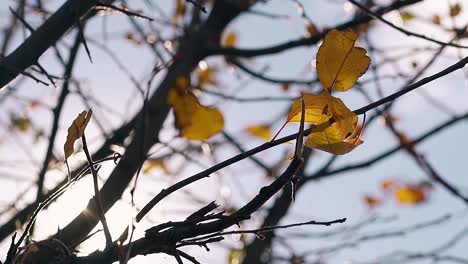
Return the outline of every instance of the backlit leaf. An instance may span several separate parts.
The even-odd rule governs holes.
[[[75,141],[83,136],[85,129],[91,118],[92,114],[92,110],[86,111],[86,110],[81,113],[78,116],[72,123],[70,127],[68,128],[68,132],[66,141],[64,145],[64,149],[65,157],[66,159],[73,154],[74,150],[74,143]]]
[[[237,40],[237,34],[235,32],[232,32],[228,33],[224,40],[223,45],[226,47],[232,47],[236,44]]]
[[[342,139],[342,134],[340,134],[341,131],[332,125],[321,132],[311,133],[305,143],[305,145],[309,147],[318,149],[337,155],[343,155],[350,152],[359,145],[363,143],[363,142],[358,136],[354,137],[350,136]],[[355,129],[357,131],[357,125]]]
[[[214,107],[203,106],[198,101],[194,94],[187,90],[188,81],[184,78],[179,78],[177,86],[169,91],[168,102],[173,108],[175,116],[175,124],[180,133],[179,135],[188,139],[197,140],[205,140],[219,132],[224,128],[224,118],[218,109]]]
[[[406,186],[404,187],[398,188],[395,192],[395,197],[397,201],[401,204],[417,204],[425,201],[426,199],[426,194],[423,188],[422,188],[418,186]]]
[[[309,135],[305,145],[309,147],[318,149],[338,155],[341,155],[349,152],[362,143],[358,136],[360,130],[357,125],[358,118],[357,115],[347,108],[344,104],[341,99],[333,97],[326,90],[318,95],[308,94],[304,94],[303,97],[305,108],[305,122],[316,125]],[[301,100],[296,100],[292,106],[288,116],[288,122],[299,122],[301,118]]]
[[[271,130],[269,125],[265,125],[259,124],[261,125],[251,125],[247,127],[246,126],[246,131],[251,135],[258,138],[262,139],[266,141],[270,140],[272,137],[272,135]]]
[[[228,263],[231,264],[238,264],[242,263],[242,261],[244,257],[244,251],[240,249],[231,248],[230,250],[229,248],[228,259]]]
[[[370,63],[370,58],[366,54],[366,49],[355,47],[355,43],[358,36],[352,29],[345,32],[341,32],[335,29],[328,32],[317,54],[316,65],[319,79],[325,89],[329,90],[334,89],[338,91],[345,91],[351,88],[360,76],[365,73]]]

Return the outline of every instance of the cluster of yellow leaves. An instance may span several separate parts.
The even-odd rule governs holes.
[[[172,88],[168,96],[168,103],[173,107],[175,116],[175,124],[180,133],[179,135],[188,139],[197,140],[205,140],[219,132],[224,128],[224,119],[221,113],[217,108],[213,107],[204,106],[199,103],[197,97],[187,89],[188,87],[188,79],[184,77],[180,77],[177,81],[176,87]]]
[[[414,183],[410,184],[391,179],[382,181],[380,185],[383,192],[382,197],[367,194],[363,196],[364,201],[369,208],[374,208],[382,204],[386,196],[391,195],[395,200],[398,204],[405,205],[416,205],[427,201],[428,197],[428,193],[431,188],[430,184],[424,181],[419,183]]]
[[[67,138],[64,147],[65,159],[66,159],[73,154],[74,150],[74,143],[75,141],[83,136],[85,129],[91,118],[92,114],[92,110],[86,111],[86,110],[81,113],[78,116],[72,123],[68,130]]]
[[[325,37],[324,41],[319,49],[316,61],[317,70],[319,79],[325,90],[319,95],[309,94],[304,94],[302,97],[305,107],[305,122],[315,125],[314,126],[305,144],[306,146],[318,149],[338,155],[346,154],[362,143],[360,139],[361,129],[357,124],[358,119],[357,115],[347,108],[342,100],[331,95],[332,90],[341,91],[347,91],[354,85],[357,80],[367,69],[370,63],[370,59],[366,54],[366,50],[355,46],[356,41],[358,36],[354,31],[350,30],[343,32],[336,30],[331,30]],[[297,100],[293,104],[289,113],[287,122],[301,122],[302,105],[301,100]]]

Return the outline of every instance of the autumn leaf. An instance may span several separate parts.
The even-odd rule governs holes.
[[[185,78],[179,78],[177,86],[172,89],[169,93],[168,99],[168,103],[173,107],[175,116],[175,124],[180,133],[179,135],[188,139],[197,140],[205,140],[219,132],[224,128],[224,119],[218,108],[204,106],[200,104],[194,94],[187,90],[188,82]]]
[[[202,87],[208,85],[216,85],[217,83],[216,78],[215,80],[216,69],[208,66],[207,68],[201,69],[199,68],[196,72],[198,79],[198,83],[200,87]]]
[[[440,25],[441,23],[441,17],[439,15],[435,15],[432,17],[432,21],[431,19],[432,23],[433,23],[437,25]]]
[[[359,137],[359,129],[357,125],[358,118],[357,115],[347,108],[341,99],[331,96],[327,91],[323,91],[320,95],[308,94],[304,94],[303,97],[305,108],[305,122],[315,125],[308,137],[305,145],[309,147],[318,149],[338,155],[342,155],[349,152],[362,143]],[[288,115],[288,122],[299,122],[301,118],[301,100],[295,100]]]
[[[363,143],[358,132],[353,132],[347,135],[343,139],[343,133],[349,130],[342,129],[344,127],[334,126],[334,125],[339,123],[334,123],[324,130],[316,133],[312,132],[305,143],[305,145],[311,148],[319,149],[336,155],[343,155],[350,152],[359,145]],[[359,127],[355,125],[354,131],[360,131]],[[352,120],[348,119],[347,122],[352,122]]]
[[[415,17],[416,16],[413,13],[409,12],[404,11],[406,12],[400,12],[400,16],[404,24],[405,23],[406,23],[414,19]]]
[[[404,186],[406,187],[402,187],[395,190],[395,197],[398,203],[403,204],[409,204],[407,205],[417,204],[423,202],[427,199],[424,189],[418,186]]]
[[[223,42],[223,46],[228,47],[232,47],[236,44],[237,40],[237,34],[235,32],[232,32],[228,33]]]
[[[12,116],[10,120],[11,124],[11,128],[12,127],[22,132],[24,132],[28,131],[31,127],[31,122],[29,118],[25,117],[16,117]]]
[[[164,161],[165,160],[159,159],[157,160],[149,160],[146,162],[146,166],[144,170],[143,171],[144,174],[146,174],[150,172],[155,169],[160,169],[164,174],[168,175],[172,175],[172,174]]]
[[[237,264],[241,263],[244,258],[244,251],[240,249],[230,248],[228,254],[228,263],[231,264]]]
[[[374,208],[382,203],[382,201],[379,197],[372,195],[367,195],[369,194],[365,195],[364,195],[363,199],[366,205],[370,208]]]
[[[449,13],[451,17],[455,17],[459,15],[461,13],[462,9],[461,5],[458,3],[455,4],[450,6],[450,8]]]
[[[387,191],[394,188],[398,186],[400,184],[396,181],[391,179],[387,180],[383,180],[380,185],[383,190],[386,191]]]
[[[333,89],[340,91],[345,91],[351,88],[360,76],[366,72],[371,60],[366,54],[366,50],[364,48],[354,47],[358,36],[352,29],[345,32],[341,32],[334,29],[328,32],[317,54],[316,65],[319,79],[325,89],[329,91]]]
[[[178,23],[179,19],[185,14],[186,10],[186,1],[184,0],[176,0],[176,5],[173,13],[172,18],[173,23]]]
[[[258,138],[262,139],[266,141],[270,140],[272,137],[272,133],[269,125],[261,124],[259,125],[251,125],[247,127],[246,128],[245,130],[251,135]]]
[[[65,159],[66,159],[73,154],[74,150],[74,143],[75,141],[83,136],[85,129],[91,118],[92,114],[92,110],[86,111],[86,110],[81,113],[78,116],[72,123],[68,130],[67,138],[64,147]]]

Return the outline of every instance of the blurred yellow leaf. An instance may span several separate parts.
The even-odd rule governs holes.
[[[415,17],[415,15],[414,14],[410,12],[404,11],[405,12],[400,12],[400,16],[403,22],[406,23],[414,19]]]
[[[31,127],[31,122],[29,118],[25,117],[11,117],[11,121],[10,119],[11,125],[12,127],[19,130],[19,131],[24,132],[28,131]]]
[[[366,49],[355,47],[355,43],[358,36],[352,29],[345,32],[341,32],[334,29],[328,32],[317,54],[316,65],[319,79],[326,90],[330,91],[333,89],[340,91],[345,91],[351,88],[360,76],[365,73],[370,63],[370,58],[366,54]]]
[[[381,185],[381,188],[385,191],[393,189],[399,185],[399,183],[397,181],[390,179],[386,180],[383,180],[380,185]]]
[[[127,37],[125,38],[134,44],[138,45],[142,45],[143,43],[143,41],[142,41],[136,37],[135,36],[132,32],[128,32],[125,37]]]
[[[144,174],[146,174],[153,170],[154,169],[159,169],[164,172],[164,174],[168,175],[172,175],[166,164],[163,159],[159,159],[157,160],[149,160],[146,162],[146,166],[144,170],[143,171]]]
[[[68,130],[67,138],[65,143],[64,146],[65,157],[66,159],[73,154],[74,150],[74,143],[75,141],[83,136],[85,129],[91,118],[92,114],[92,110],[86,111],[86,110],[81,113],[78,116],[72,123]]]
[[[251,135],[258,138],[268,141],[272,138],[272,135],[271,130],[269,125],[259,124],[261,125],[251,125],[247,127],[246,128],[245,130]]]
[[[462,9],[461,5],[458,3],[455,4],[450,6],[450,10],[449,12],[451,17],[455,17],[459,15],[461,13]]]
[[[230,250],[229,248],[228,259],[228,263],[231,264],[238,264],[242,263],[242,261],[244,257],[244,250],[232,248]]]
[[[382,202],[382,200],[380,198],[373,195],[364,195],[363,199],[366,204],[369,208],[373,208],[381,204]]]
[[[168,103],[173,107],[175,116],[175,124],[180,133],[180,136],[194,140],[205,140],[222,130],[224,126],[224,119],[218,108],[204,106],[200,104],[194,94],[187,90],[188,81],[184,78],[179,78],[177,82],[177,86],[172,89],[169,93],[168,99]]]
[[[176,4],[174,12],[172,16],[172,19],[173,23],[178,23],[179,19],[185,14],[186,10],[186,1],[184,0],[176,0]]]
[[[196,73],[197,73],[199,85],[200,86],[202,87],[208,85],[216,85],[217,83],[216,78],[215,80],[216,69],[208,66],[204,69],[198,69]]]
[[[432,18],[432,23],[437,24],[435,25],[440,25],[441,23],[441,17],[438,15],[434,15]]]
[[[237,40],[237,34],[235,32],[232,32],[228,33],[224,40],[223,45],[226,47],[232,47],[236,44]]]
[[[423,189],[418,186],[404,186],[406,187],[402,187],[395,190],[395,197],[397,201],[401,204],[415,204],[423,202],[426,200],[426,195]]]

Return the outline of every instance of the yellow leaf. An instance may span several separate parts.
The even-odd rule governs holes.
[[[318,149],[338,155],[346,154],[362,143],[358,136],[360,130],[357,124],[358,119],[357,115],[347,108],[341,99],[331,96],[327,91],[323,91],[320,95],[304,94],[303,97],[305,108],[305,122],[316,125],[309,135],[305,145],[309,147]],[[296,100],[292,106],[288,116],[288,122],[300,122],[301,116],[301,100]]]
[[[232,32],[228,33],[228,34],[224,40],[224,43],[223,43],[225,47],[232,47],[236,44],[237,40],[237,34],[235,32]]]
[[[28,131],[31,127],[31,122],[29,118],[25,117],[11,117],[11,125],[12,127],[17,129],[22,132],[24,132]]]
[[[355,43],[358,36],[353,30],[349,30],[343,33],[335,29],[328,32],[317,54],[316,65],[319,79],[326,90],[330,91],[333,89],[340,91],[346,91],[352,87],[360,76],[365,73],[370,63],[370,58],[366,54],[366,49],[355,47]]]
[[[74,150],[74,146],[73,146],[75,141],[83,136],[85,129],[91,118],[92,114],[92,110],[89,110],[89,112],[85,110],[81,113],[78,116],[72,123],[70,127],[68,128],[68,132],[66,141],[64,145],[65,158],[67,159],[69,156],[73,154]]]
[[[173,23],[177,23],[181,17],[185,14],[186,8],[186,4],[185,0],[176,0],[176,6],[174,12],[172,16],[172,19]]]
[[[244,258],[244,251],[240,249],[230,248],[228,254],[228,263],[231,264],[240,264]]]
[[[153,170],[157,168],[161,170],[167,175],[172,175],[172,174],[165,163],[164,160],[160,159],[158,160],[148,160],[147,164],[144,170],[143,171],[144,174],[146,174]]]
[[[449,12],[451,17],[455,17],[459,15],[461,13],[462,9],[461,5],[458,3],[455,4],[450,6],[450,10]]]
[[[414,19],[415,17],[415,15],[414,14],[410,12],[404,11],[405,12],[400,12],[400,16],[403,22],[406,23]]]
[[[246,131],[251,135],[264,140],[267,141],[268,141],[272,138],[272,134],[269,125],[251,125],[247,127],[246,126]]]
[[[328,127],[323,131],[315,133],[311,133],[305,143],[305,145],[309,147],[318,149],[337,155],[343,155],[351,151],[358,146],[364,142],[358,137],[352,137],[352,136],[342,139],[340,133],[341,131],[335,128],[332,123],[332,126]]]
[[[224,126],[224,119],[218,108],[204,106],[199,103],[197,99],[183,84],[188,82],[184,79],[179,78],[177,86],[169,91],[168,102],[173,108],[175,116],[175,124],[180,133],[180,136],[194,140],[205,140],[222,130]]]
[[[340,119],[345,115],[354,115],[344,104],[341,99],[331,96],[328,92],[324,91],[318,95],[310,94],[304,94],[302,98],[303,98],[305,107],[305,122],[317,125],[324,123],[331,119],[333,115],[338,115],[338,119]],[[302,108],[301,99],[294,101],[290,111],[288,115],[288,122],[300,122],[301,118],[301,106]]]
[[[426,200],[426,195],[423,189],[417,186],[405,186],[407,187],[402,187],[396,190],[395,192],[395,196],[398,202],[402,204],[415,204],[423,202]]]

